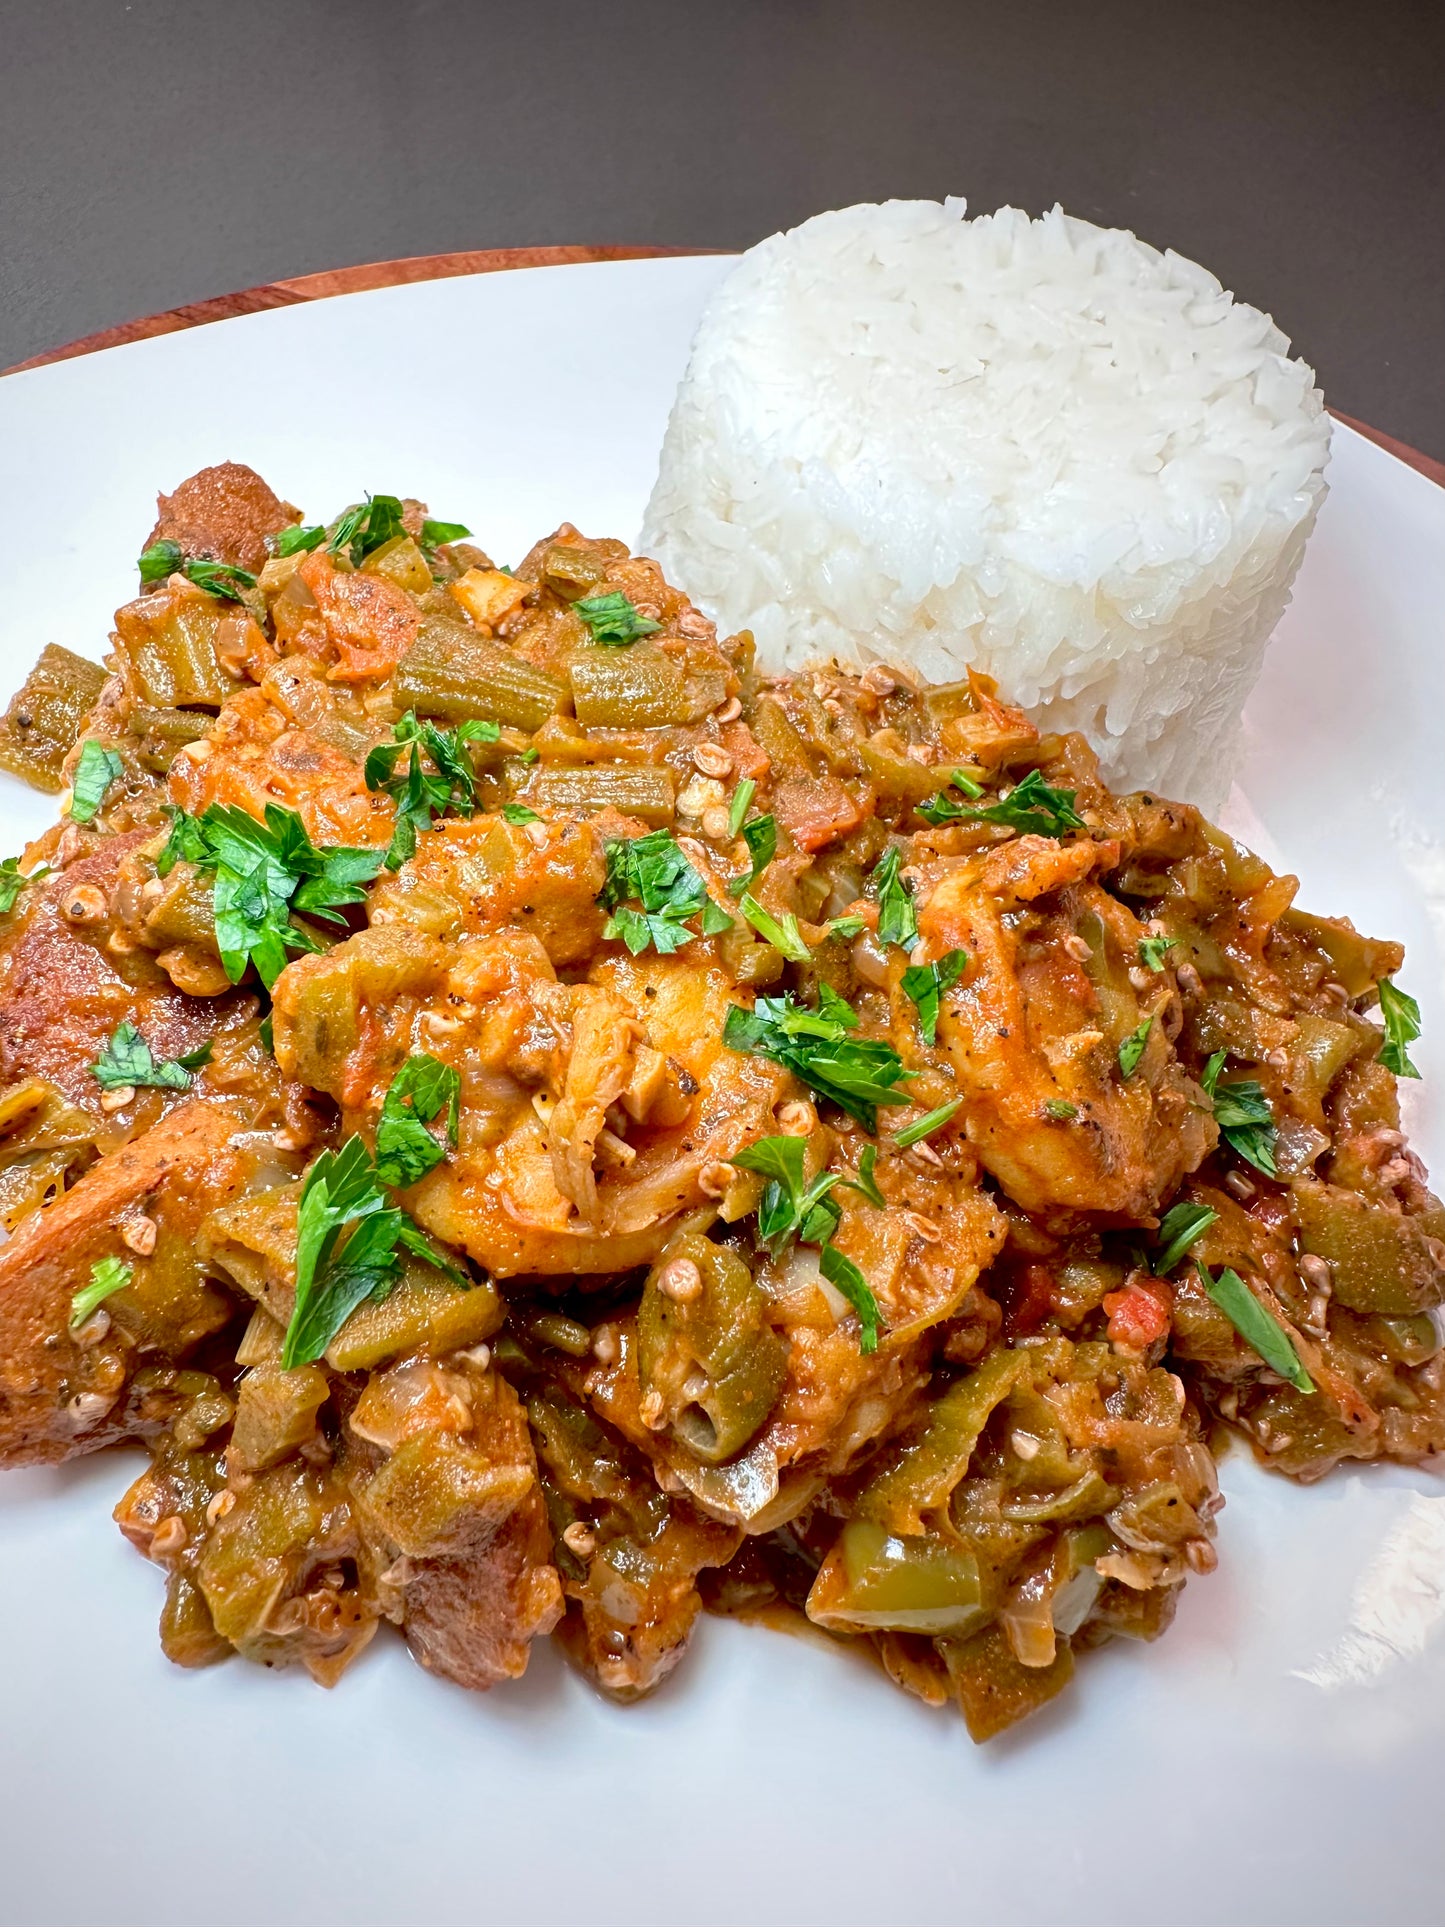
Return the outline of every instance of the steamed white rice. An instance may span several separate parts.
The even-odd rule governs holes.
[[[1242,712],[1322,498],[1330,428],[1314,378],[1267,316],[1234,299],[1199,265],[1054,210],[1035,222],[1014,208],[967,221],[963,202],[893,202],[825,214],[748,251],[708,304],[670,420],[641,546],[727,630],[753,629],[765,668],[897,661],[938,682],[978,666],[1050,727],[1083,729],[1118,787],[1148,786],[1213,807],[1228,789]]]

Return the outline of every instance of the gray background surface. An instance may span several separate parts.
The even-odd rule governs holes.
[[[1272,311],[1340,409],[1445,457],[1445,0],[990,0],[474,0],[0,0],[0,367],[115,322],[284,276],[408,254],[555,242],[634,242],[736,247],[830,205],[891,196],[965,194],[976,211],[1010,201],[1035,212],[1054,201],[1200,259],[1241,295]]]

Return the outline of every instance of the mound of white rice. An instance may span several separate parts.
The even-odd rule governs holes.
[[[1240,717],[1323,495],[1330,426],[1311,374],[1267,316],[1233,299],[1197,264],[1055,211],[1034,222],[1014,208],[968,221],[961,201],[870,204],[822,215],[747,252],[708,304],[670,420],[641,544],[726,630],[753,629],[765,668],[784,669],[826,660],[899,662],[938,682],[978,666],[1050,726],[1088,733],[1111,780],[1215,805],[1229,786]]]

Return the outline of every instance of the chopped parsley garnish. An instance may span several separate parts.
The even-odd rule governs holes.
[[[146,549],[138,559],[138,567],[142,583],[149,585],[179,573],[205,592],[220,599],[244,601],[246,591],[256,589],[256,575],[238,566],[203,558],[187,558],[180,545],[171,540],[163,540]]]
[[[1379,1052],[1378,1061],[1397,1076],[1419,1079],[1420,1073],[1408,1055],[1408,1046],[1422,1035],[1418,1001],[1398,988],[1390,978],[1379,981],[1378,991],[1385,1032],[1385,1040]]]
[[[806,1139],[773,1135],[732,1156],[731,1163],[769,1178],[758,1208],[758,1235],[775,1259],[780,1258],[794,1239],[820,1247],[819,1262],[822,1275],[844,1295],[860,1319],[859,1349],[866,1354],[876,1351],[880,1324],[877,1302],[860,1269],[831,1243],[841,1221],[841,1212],[829,1194],[837,1184],[851,1182],[824,1170],[810,1183],[805,1182]]]
[[[1039,770],[1032,770],[998,802],[980,807],[958,805],[943,792],[918,809],[930,823],[961,822],[984,822],[1004,826],[1021,834],[1030,833],[1056,838],[1068,831],[1086,827],[1074,806],[1077,792],[1053,787],[1045,783]],[[957,783],[960,772],[954,771],[951,780]]]
[[[969,813],[966,807],[960,804],[943,790],[917,807],[917,813],[935,827],[967,817]],[[965,772],[959,769],[950,770],[947,781],[949,785],[962,791],[967,798],[976,799],[984,794],[982,787]]]
[[[1313,1393],[1314,1383],[1300,1361],[1292,1340],[1276,1319],[1259,1301],[1233,1269],[1225,1268],[1212,1278],[1206,1266],[1196,1260],[1198,1271],[1210,1298],[1226,1316],[1239,1334],[1259,1355],[1271,1369],[1302,1393]]]
[[[384,1300],[401,1276],[400,1245],[465,1288],[470,1281],[379,1188],[376,1172],[362,1140],[353,1135],[338,1152],[323,1151],[309,1168],[302,1186],[298,1212],[294,1309],[285,1334],[281,1363],[286,1370],[321,1357],[353,1311],[366,1299]]]
[[[543,820],[538,812],[523,804],[514,802],[503,803],[500,814],[507,823],[517,827]]]
[[[932,1110],[894,1134],[893,1141],[899,1149],[906,1149],[932,1135],[948,1123],[961,1107],[964,1100],[961,1095]]]
[[[379,1181],[396,1189],[414,1184],[444,1160],[447,1145],[455,1147],[458,1141],[461,1082],[459,1072],[426,1053],[411,1055],[393,1078],[384,1098],[376,1135],[375,1170]],[[426,1126],[432,1123],[445,1110],[445,1146]]]
[[[1208,1206],[1182,1200],[1170,1208],[1161,1221],[1158,1235],[1161,1242],[1153,1257],[1152,1266],[1155,1275],[1163,1276],[1174,1268],[1209,1227],[1218,1221],[1218,1213]]]
[[[611,913],[602,933],[606,939],[621,939],[635,956],[651,945],[661,954],[671,954],[695,936],[687,921],[709,902],[706,885],[669,832],[660,830],[632,840],[610,840],[606,846],[606,881],[597,901]],[[641,904],[640,911],[630,907],[630,900]]]
[[[124,765],[119,755],[93,739],[87,739],[83,745],[74,773],[69,814],[73,821],[84,824],[92,821],[112,783],[123,774]]]
[[[51,874],[50,866],[39,866],[30,873],[22,873],[19,869],[19,858],[11,857],[0,861],[0,914],[8,914],[14,907],[23,889]]]
[[[850,940],[862,933],[867,927],[865,919],[856,915],[848,915],[831,920],[826,927],[825,937]]]
[[[777,832],[776,818],[768,813],[745,824],[741,832],[750,856],[751,866],[748,872],[730,880],[726,886],[729,894],[737,898],[749,889],[776,854]]]
[[[1165,958],[1169,950],[1176,946],[1177,939],[1165,936],[1146,936],[1139,940],[1138,951],[1141,963],[1152,972],[1159,973],[1165,969]]]
[[[720,935],[735,928],[734,920],[728,914],[710,895],[703,907],[702,932],[705,936]]]
[[[257,579],[254,574],[238,566],[202,559],[192,559],[183,563],[182,572],[188,580],[208,594],[216,598],[244,602],[245,592],[257,588]]]
[[[661,624],[641,615],[626,595],[618,590],[604,595],[582,599],[572,604],[572,608],[588,628],[595,643],[613,647],[626,646],[638,639],[659,631]]]
[[[1057,1121],[1070,1121],[1078,1115],[1078,1107],[1070,1102],[1059,1099],[1049,1099],[1044,1106],[1045,1114],[1051,1119]]]
[[[140,554],[137,563],[141,581],[145,586],[167,579],[170,575],[179,571],[184,561],[184,552],[178,543],[168,540],[163,540],[153,544]]]
[[[336,521],[327,547],[332,554],[347,556],[353,567],[358,567],[367,555],[405,533],[402,504],[395,496],[384,494],[373,497],[368,495],[363,502],[352,506]]]
[[[768,1178],[758,1209],[758,1235],[776,1260],[796,1237],[806,1243],[823,1244],[835,1233],[842,1214],[828,1196],[839,1180],[837,1175],[824,1170],[810,1184],[805,1182],[806,1138],[780,1135],[762,1138],[729,1159],[737,1167]]]
[[[464,524],[431,518],[426,518],[423,522],[421,532],[421,545],[425,551],[435,551],[438,547],[463,540],[471,535],[472,531]]]
[[[806,964],[811,959],[811,951],[800,933],[796,916],[788,911],[776,919],[750,893],[744,893],[738,905],[747,922],[789,961]]]
[[[860,1320],[859,1351],[866,1356],[877,1351],[880,1322],[877,1301],[859,1267],[836,1246],[830,1243],[821,1248],[819,1259],[821,1273],[847,1300]]]
[[[1118,1062],[1122,1077],[1127,1079],[1133,1075],[1145,1051],[1153,1023],[1152,1015],[1142,1020],[1118,1047]]]
[[[873,872],[871,885],[878,904],[877,937],[882,944],[893,944],[911,950],[918,939],[918,924],[912,896],[900,877],[901,850],[895,845],[889,849]]]
[[[326,538],[325,526],[297,524],[266,537],[266,544],[271,554],[278,558],[285,558],[296,554],[315,550]]]
[[[450,809],[471,816],[477,805],[476,771],[465,746],[474,741],[497,742],[501,728],[495,721],[476,719],[463,721],[450,731],[419,720],[410,710],[394,725],[392,743],[375,746],[367,755],[364,777],[369,791],[390,794],[396,803],[396,825],[384,864],[394,871],[415,854],[418,835],[432,827],[433,819]],[[430,759],[431,769],[423,762],[423,754]],[[399,767],[404,752],[407,758],[404,768]]]
[[[360,885],[373,880],[381,866],[383,853],[375,849],[314,846],[298,813],[268,803],[263,824],[235,805],[212,804],[198,817],[177,811],[169,837],[157,863],[157,874],[166,876],[177,860],[186,860],[215,875],[214,907],[217,948],[230,981],[238,982],[251,962],[269,990],[288,961],[288,951],[313,951],[319,947],[311,934],[293,921],[293,911],[345,928],[341,907],[366,900]]]
[[[729,834],[734,837],[739,834],[756,790],[756,781],[751,778],[744,778],[738,784],[730,801],[729,816]]]
[[[843,999],[823,984],[818,1010],[809,1010],[790,996],[759,997],[751,1011],[730,1004],[722,1038],[728,1047],[743,1054],[763,1056],[783,1065],[821,1096],[834,1102],[871,1132],[875,1132],[878,1106],[906,1104],[907,1099],[896,1087],[914,1076],[888,1043],[852,1036],[858,1019]]]
[[[131,1283],[134,1267],[112,1256],[108,1256],[92,1264],[90,1282],[72,1296],[69,1324],[72,1331],[84,1324],[103,1301]]]
[[[875,1208],[887,1209],[887,1201],[876,1181],[875,1172],[878,1152],[876,1145],[868,1144],[861,1153],[856,1178],[840,1177],[839,1182],[842,1187],[856,1191]]]
[[[92,1073],[104,1090],[112,1090],[129,1086],[158,1088],[179,1091],[190,1087],[193,1072],[209,1061],[213,1047],[210,1041],[175,1059],[157,1061],[149,1045],[130,1021],[124,1020],[117,1026],[100,1056],[91,1066]]]
[[[1269,1177],[1276,1176],[1275,1146],[1276,1130],[1269,1104],[1258,1081],[1241,1079],[1219,1087],[1218,1080],[1228,1054],[1221,1049],[1210,1057],[1201,1080],[1203,1088],[1211,1100],[1214,1116],[1223,1138],[1235,1152]]]
[[[927,964],[910,966],[902,973],[901,988],[917,1007],[920,1033],[925,1043],[931,1046],[935,1044],[942,996],[959,980],[969,962],[968,952],[956,947],[936,961]]]

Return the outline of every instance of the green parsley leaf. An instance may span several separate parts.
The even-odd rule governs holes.
[[[443,1274],[460,1289],[471,1290],[474,1281],[464,1269],[440,1250],[405,1213],[400,1213],[402,1221],[398,1233],[397,1242],[404,1248]]]
[[[143,1086],[180,1091],[189,1088],[192,1081],[191,1073],[209,1060],[213,1047],[209,1042],[175,1060],[156,1060],[149,1045],[130,1021],[124,1020],[117,1026],[100,1056],[91,1066],[92,1073],[104,1090],[112,1090],[127,1086]]]
[[[394,725],[392,742],[375,746],[367,756],[364,773],[368,790],[390,794],[396,803],[396,826],[384,863],[394,871],[415,854],[418,835],[432,827],[433,819],[451,809],[469,817],[477,807],[477,775],[466,745],[476,741],[497,742],[501,728],[495,721],[480,719],[465,720],[449,731],[429,722],[420,722],[410,710]],[[404,753],[408,757],[404,772],[398,775],[398,766]],[[423,764],[423,753],[431,760],[431,770]]]
[[[621,939],[635,956],[651,944],[660,954],[672,954],[696,934],[686,922],[709,901],[705,884],[668,831],[659,830],[637,839],[613,839],[606,844],[606,881],[597,901],[612,913],[603,931],[604,939]],[[641,902],[641,913],[626,907],[628,898]]]
[[[1076,792],[1053,787],[1045,783],[1038,769],[1031,770],[1013,789],[996,803],[976,808],[957,805],[942,792],[918,811],[933,824],[961,821],[984,822],[1005,826],[1021,834],[1030,833],[1056,838],[1071,830],[1086,827],[1075,807]],[[954,771],[952,780],[956,783],[961,772]]]
[[[428,518],[422,523],[421,544],[424,549],[430,550],[465,539],[473,532],[464,524]]]
[[[756,790],[756,783],[754,779],[744,778],[737,785],[730,802],[729,815],[729,834],[735,838],[739,833]]]
[[[1175,1267],[1208,1228],[1218,1220],[1218,1213],[1208,1206],[1181,1200],[1165,1213],[1159,1228],[1160,1245],[1153,1258],[1152,1268],[1156,1276],[1164,1276]]]
[[[878,1152],[875,1145],[867,1144],[861,1154],[856,1178],[839,1177],[840,1187],[856,1191],[877,1209],[887,1209],[887,1200],[876,1182],[875,1171]]]
[[[876,1302],[859,1268],[830,1242],[841,1221],[841,1213],[828,1194],[840,1182],[862,1191],[865,1187],[824,1170],[809,1184],[805,1183],[806,1140],[798,1137],[775,1136],[762,1139],[733,1155],[730,1161],[740,1168],[760,1173],[769,1179],[758,1208],[758,1236],[777,1260],[793,1240],[820,1246],[820,1270],[847,1297],[860,1319],[860,1350],[867,1352],[877,1349],[879,1316]],[[867,1184],[872,1185],[872,1166],[869,1162],[864,1173]]]
[[[1420,1073],[1408,1055],[1408,1045],[1421,1036],[1421,1020],[1418,1001],[1398,988],[1390,978],[1384,978],[1378,984],[1380,1007],[1384,1023],[1385,1038],[1377,1060],[1398,1077],[1419,1078]]]
[[[1233,1269],[1226,1268],[1213,1278],[1207,1268],[1196,1260],[1196,1265],[1209,1297],[1223,1311],[1240,1335],[1258,1354],[1271,1369],[1303,1393],[1313,1393],[1314,1383],[1300,1361],[1292,1340],[1274,1317],[1259,1301]]]
[[[69,1324],[72,1331],[84,1324],[101,1303],[113,1294],[129,1285],[133,1276],[133,1267],[113,1256],[106,1256],[92,1265],[90,1282],[72,1296]]]
[[[820,1253],[820,1269],[823,1275],[848,1301],[858,1317],[860,1326],[859,1351],[866,1355],[876,1352],[879,1338],[880,1314],[876,1300],[859,1267],[833,1244],[824,1245]]]
[[[187,558],[179,544],[170,540],[162,540],[145,550],[137,561],[142,584],[150,585],[179,573],[207,593],[221,599],[244,601],[246,592],[258,586],[256,576],[239,566],[203,558]],[[277,549],[275,553],[290,553]]]
[[[164,580],[181,569],[184,559],[184,552],[180,545],[170,540],[162,540],[148,547],[139,557],[137,564],[142,584],[147,585]]]
[[[278,558],[285,558],[296,554],[315,550],[326,538],[325,526],[296,524],[266,537],[266,544],[271,554]]]
[[[924,1042],[930,1046],[935,1044],[942,996],[959,980],[969,962],[968,952],[955,947],[935,962],[906,968],[902,974],[901,985],[904,992],[917,1006],[920,1032]]]
[[[189,581],[214,598],[245,602],[245,592],[257,588],[257,577],[241,567],[211,560],[197,558],[184,561],[181,571]]]
[[[371,1162],[361,1138],[352,1136],[338,1152],[323,1151],[312,1164],[304,1180],[298,1209],[295,1304],[283,1345],[282,1364],[286,1370],[320,1357],[357,1305],[370,1295],[384,1296],[399,1275],[400,1265],[394,1250],[402,1213],[388,1206],[375,1182]],[[342,1233],[355,1226],[345,1248],[349,1261],[340,1263]],[[358,1233],[368,1219],[377,1224],[358,1245]]]
[[[917,813],[932,825],[936,826],[963,819],[969,815],[969,811],[944,791],[939,792],[932,798],[917,806]],[[961,769],[954,768],[949,774],[947,783],[963,792],[967,798],[976,799],[984,794],[983,787]]]
[[[961,1107],[964,1100],[961,1095],[926,1114],[893,1135],[893,1142],[901,1149],[906,1149],[933,1134],[949,1122]]]
[[[702,933],[706,936],[718,935],[730,931],[735,927],[734,921],[710,895],[703,908],[702,925]]]
[[[298,1209],[295,1308],[284,1339],[281,1365],[288,1369],[322,1356],[352,1312],[365,1300],[386,1298],[400,1276],[399,1244],[464,1286],[471,1282],[462,1271],[445,1257],[403,1212],[387,1202],[362,1139],[353,1135],[337,1152],[323,1151],[306,1173]]]
[[[393,1079],[384,1098],[376,1135],[375,1170],[378,1180],[389,1186],[402,1189],[417,1182],[445,1158],[445,1146],[425,1127],[446,1109],[446,1141],[455,1148],[458,1133],[461,1083],[459,1072],[426,1053],[410,1056]]]
[[[1259,1083],[1251,1079],[1241,1079],[1219,1087],[1218,1080],[1228,1053],[1222,1050],[1212,1054],[1200,1082],[1211,1101],[1215,1118],[1223,1138],[1235,1152],[1270,1178],[1277,1174],[1274,1150],[1276,1131],[1270,1106]]]
[[[877,936],[880,943],[893,944],[911,951],[918,939],[918,924],[912,897],[899,875],[901,857],[899,848],[895,846],[889,849],[873,872],[871,887],[879,905]]]
[[[800,933],[795,914],[786,911],[781,918],[774,918],[750,893],[744,893],[738,906],[746,920],[789,961],[804,963],[810,962],[811,951]]]
[[[1050,1099],[1044,1105],[1045,1115],[1056,1121],[1070,1121],[1078,1115],[1078,1107],[1064,1100]]]
[[[730,1004],[723,1032],[724,1045],[738,1052],[766,1057],[785,1066],[818,1094],[842,1107],[871,1133],[876,1130],[876,1107],[906,1103],[908,1098],[895,1087],[915,1076],[887,1043],[851,1036],[858,1020],[841,998],[822,986],[818,1011],[810,1011],[791,997],[759,997],[751,1011]]]
[[[262,1019],[258,1027],[260,1041],[266,1052],[274,1057],[274,1022],[270,1012]]]
[[[502,805],[500,813],[505,821],[511,825],[520,827],[529,823],[542,821],[540,814],[526,805],[514,802],[507,802]]]
[[[93,739],[87,739],[83,745],[74,775],[69,815],[74,822],[87,823],[93,820],[111,784],[123,774],[123,764],[119,755]]]
[[[396,496],[383,494],[373,497],[368,495],[363,502],[348,509],[335,524],[327,546],[332,554],[346,554],[353,567],[358,567],[368,554],[405,533],[402,517],[402,503]]]
[[[626,646],[638,639],[659,631],[661,626],[658,622],[641,616],[631,601],[620,590],[603,595],[573,602],[572,608],[588,628],[595,643],[610,647]]]
[[[741,832],[751,860],[751,867],[748,872],[729,881],[726,887],[730,895],[737,897],[750,890],[753,884],[772,860],[776,852],[777,836],[776,818],[768,813],[745,824]]]
[[[290,919],[293,910],[345,928],[341,907],[366,900],[360,885],[373,879],[382,865],[382,853],[374,849],[314,846],[297,812],[267,804],[263,824],[236,806],[212,804],[197,818],[178,811],[156,869],[164,877],[179,859],[215,874],[213,897],[217,947],[231,982],[238,982],[251,962],[269,990],[285,966],[289,952],[317,949],[314,937]]]
[[[286,1370],[321,1357],[361,1302],[386,1298],[400,1277],[401,1265],[395,1249],[400,1233],[403,1213],[392,1207],[355,1220],[341,1220],[328,1235],[334,1238],[324,1262],[314,1268],[304,1295],[298,1288],[296,1307],[285,1334],[281,1363]],[[356,1226],[338,1250],[341,1230],[350,1221]],[[325,1191],[310,1194],[325,1202]]]
[[[1149,1016],[1142,1020],[1136,1028],[1118,1047],[1118,1061],[1121,1074],[1126,1080],[1133,1075],[1145,1051],[1153,1023],[1153,1017]]]
[[[984,807],[977,812],[979,819],[1008,826],[1022,833],[1033,833],[1057,838],[1067,831],[1085,828],[1084,821],[1075,808],[1076,792],[1053,787],[1045,783],[1039,771],[1031,770],[998,804]]]
[[[853,915],[848,915],[830,920],[825,931],[825,937],[850,940],[861,934],[867,926],[864,917]]]
[[[40,866],[28,873],[22,873],[19,869],[19,858],[11,857],[0,861],[0,914],[7,914],[13,910],[23,889],[28,885],[38,882],[51,873],[50,866]]]
[[[530,745],[520,752],[520,761],[525,765],[535,764],[539,760],[540,752],[535,746]]]
[[[846,1031],[858,1028],[859,1019],[843,997],[824,982],[819,984],[818,992],[819,998],[818,1015],[825,1021]]]
[[[730,1160],[735,1166],[769,1178],[757,1211],[759,1236],[775,1258],[780,1257],[790,1242],[799,1234],[806,1219],[838,1180],[826,1171],[810,1186],[805,1184],[806,1141],[803,1137],[779,1135],[763,1138],[737,1152]]]
[[[1177,939],[1165,936],[1146,936],[1139,940],[1138,951],[1142,964],[1151,971],[1158,973],[1165,969],[1165,958],[1169,950],[1176,947]]]

